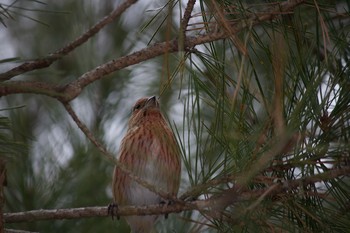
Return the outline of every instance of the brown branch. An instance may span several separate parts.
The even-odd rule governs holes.
[[[38,233],[40,232],[26,231],[22,230],[10,229],[5,229],[5,233]]]
[[[221,193],[216,196],[216,204],[221,206],[223,211],[227,206],[234,204],[239,201],[250,200],[255,200],[264,195],[266,199],[268,197],[274,199],[274,197],[278,197],[282,194],[289,195],[294,195],[290,191],[294,190],[294,191],[301,187],[303,188],[309,185],[314,184],[318,182],[324,182],[345,176],[349,176],[350,172],[350,166],[347,166],[340,169],[331,169],[328,171],[318,174],[293,180],[283,180],[278,183],[274,183],[269,186],[265,188],[252,190],[248,190],[237,185],[232,188],[225,190]],[[314,192],[313,195],[317,195],[322,198],[324,197],[324,193],[321,194],[317,192]],[[296,195],[300,195],[301,194],[293,193]]]
[[[183,16],[181,20],[179,37],[178,40],[178,44],[181,50],[184,50],[190,47],[186,47],[185,42],[187,41],[186,34],[186,30],[188,26],[189,21],[191,17],[191,14],[193,10],[196,0],[188,0],[186,8]]]
[[[332,169],[328,171],[318,174],[293,180],[280,180],[281,187],[280,185],[274,192],[274,194],[283,192],[285,190],[292,190],[297,188],[301,185],[309,185],[318,182],[326,181],[346,175],[350,175],[350,166],[339,169]],[[209,194],[208,189],[216,187],[220,185],[229,183],[236,184],[233,189],[236,193],[238,188],[237,184],[237,180],[244,175],[236,175],[234,176],[228,176],[210,180],[192,187],[180,196],[179,199],[184,200],[190,200],[204,194]],[[258,175],[252,181],[252,183],[257,183],[261,184],[264,183],[267,187],[276,184],[272,181],[276,178]],[[260,195],[265,192],[265,188],[260,190],[255,190],[255,195],[259,196]],[[241,196],[250,195],[253,193],[250,191],[244,191]],[[270,167],[268,169],[270,172],[274,169]],[[230,192],[230,189],[222,192]],[[263,180],[269,181],[267,182]]]
[[[13,213],[5,213],[4,218],[6,223],[23,222],[29,222],[41,220],[64,219],[75,219],[79,218],[100,217],[108,217],[108,207],[104,206],[100,207],[92,207],[74,208],[64,209],[42,210],[35,210],[23,212]],[[122,206],[118,207],[118,215],[122,216],[139,215],[160,215],[170,213],[176,213],[187,210],[192,210],[197,208],[195,204],[187,203],[184,205],[180,204],[166,205],[160,205],[138,206]]]
[[[132,65],[140,63],[166,53],[171,53],[179,51],[177,39],[173,39],[173,40],[155,44],[133,53],[108,62],[92,70],[87,72],[77,79],[66,86],[64,92],[69,93],[64,101],[69,101],[73,99],[80,94],[83,88],[97,80],[111,73],[122,69]]]
[[[19,93],[26,93],[43,94],[51,97],[60,99],[63,102],[69,102],[78,96],[86,86],[98,80],[111,73],[127,67],[156,57],[166,53],[178,52],[181,48],[179,48],[177,39],[172,40],[155,44],[133,53],[108,62],[97,67],[92,70],[87,72],[74,81],[64,86],[58,86],[54,84],[39,82],[22,81],[12,82],[0,82],[0,96],[2,96]],[[260,24],[262,22],[271,20],[279,16],[275,14],[276,9],[272,7],[271,11],[257,17],[256,14],[252,14],[244,21],[242,20],[231,25],[233,31],[238,32],[246,28]],[[186,38],[183,49],[192,48],[198,45],[231,37],[227,32],[220,31],[194,37]],[[286,1],[278,5],[279,12],[289,11],[304,2],[306,0],[295,0],[293,1]]]
[[[4,195],[3,190],[4,192],[4,187],[6,184],[6,166],[5,161],[4,159],[0,157],[0,233],[4,233],[4,226],[3,209],[5,201]]]
[[[260,203],[265,198],[272,198],[282,194],[290,194],[289,190],[295,190],[301,187],[319,182],[326,181],[346,176],[350,174],[350,167],[345,167],[341,169],[333,169],[323,173],[294,180],[289,180],[279,183],[275,183],[265,188],[253,190],[243,189],[239,186],[235,186],[209,198],[204,200],[200,200],[184,202],[179,202],[169,205],[128,206],[120,206],[117,211],[118,216],[141,215],[162,215],[168,213],[178,213],[184,211],[196,210],[207,213],[218,208],[216,207],[224,202],[223,211],[227,206],[244,201],[253,201],[261,197],[257,202],[250,206],[250,209]],[[42,220],[63,219],[72,219],[94,217],[108,217],[108,207],[104,206],[102,207],[90,207],[65,209],[43,210],[36,210],[14,213],[4,213],[4,219],[6,223],[22,222],[26,222]],[[319,193],[312,193],[316,195]]]
[[[69,102],[78,96],[86,86],[94,82],[111,73],[135,64],[154,58],[167,52],[172,53],[178,51],[178,46],[177,39],[172,40],[167,42],[157,43],[148,47],[130,54],[111,61],[99,66],[92,70],[87,72],[76,80],[64,86],[59,86],[52,84],[42,82],[24,81],[18,81],[4,82],[0,83],[0,96],[4,96],[19,93],[28,93],[41,94],[60,99],[62,102]],[[188,39],[186,46],[189,47],[225,38],[224,33],[216,33],[214,34],[204,35]]]
[[[216,20],[219,26],[221,26],[225,32],[228,36],[234,45],[237,49],[239,51],[244,55],[246,56],[247,55],[247,51],[246,47],[237,36],[236,36],[238,32],[235,28],[231,26],[229,21],[225,18],[224,10],[222,8],[215,0],[211,0],[211,4],[216,14]]]
[[[60,59],[84,43],[89,39],[100,31],[104,27],[108,24],[112,22],[118,17],[127,9],[138,0],[126,0],[108,15],[80,36],[62,48],[44,58],[38,59],[24,63],[4,73],[0,74],[0,81],[10,80],[13,77],[33,70],[40,69],[50,66],[54,62]]]
[[[185,34],[189,21],[190,20],[193,9],[196,2],[196,0],[188,0],[188,2],[185,10],[184,15],[181,22],[182,32],[184,36],[185,39]]]
[[[0,96],[4,96],[12,94],[26,93],[39,94],[44,95],[55,98],[64,98],[64,97],[66,93],[60,90],[64,89],[63,88],[57,85],[43,82],[33,81],[10,81],[6,82],[0,82]]]

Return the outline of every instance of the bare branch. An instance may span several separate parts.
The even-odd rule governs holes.
[[[350,167],[345,167],[340,169],[332,169],[324,173],[298,179],[294,180],[288,180],[275,183],[265,188],[253,190],[243,189],[238,186],[225,190],[220,194],[214,195],[208,199],[202,200],[183,202],[179,202],[169,205],[128,206],[119,206],[117,212],[119,216],[140,215],[162,215],[168,213],[178,213],[184,211],[194,210],[203,211],[208,213],[213,209],[217,209],[218,206],[222,206],[222,212],[228,205],[232,205],[244,201],[256,201],[259,197],[264,198],[271,198],[273,199],[281,194],[312,184],[319,182],[323,182],[348,175],[350,172]],[[102,207],[90,207],[65,209],[43,210],[36,210],[14,213],[4,213],[4,219],[6,223],[22,222],[26,222],[42,220],[63,219],[72,219],[94,217],[108,217],[108,207],[104,206]],[[214,181],[209,182],[213,184],[221,183],[224,180]],[[253,202],[253,206],[259,203]],[[314,195],[318,195],[318,193],[314,193]],[[295,195],[300,195],[296,193]]]
[[[32,61],[26,62],[0,75],[0,81],[10,80],[13,77],[33,70],[40,69],[50,66],[55,61],[60,59],[84,43],[89,39],[100,31],[104,27],[108,24],[112,22],[134,3],[138,0],[126,0],[108,15],[80,36],[62,48],[44,58],[38,59]]]
[[[6,167],[5,160],[2,158],[0,158],[0,233],[3,233],[4,231],[3,211],[3,209],[5,201],[3,191],[6,184]]]
[[[60,87],[56,85],[42,82],[23,81],[1,82],[0,85],[0,96],[4,96],[12,94],[23,93],[28,93],[41,94],[60,99],[65,102],[71,101],[81,93],[84,87],[101,78],[111,73],[135,64],[145,61],[163,54],[167,52],[172,53],[178,51],[178,46],[177,39],[172,39],[174,40],[155,44],[143,49],[111,61],[97,67],[92,70],[87,72],[76,80],[64,86]],[[225,38],[224,33],[215,33],[217,34],[212,34],[195,37],[188,40],[187,46],[192,47],[196,45]]]
[[[79,78],[64,86],[59,86],[52,84],[40,82],[0,82],[0,96],[3,96],[18,93],[26,93],[43,94],[51,97],[60,99],[63,102],[69,102],[78,96],[86,86],[98,80],[111,73],[156,57],[166,53],[178,52],[181,48],[179,48],[179,44],[177,38],[169,41],[154,44],[143,49],[130,54],[108,62],[97,67],[92,70],[87,72],[81,76]],[[271,11],[260,15],[258,18],[256,14],[249,15],[248,20],[236,22],[231,25],[232,31],[237,32],[265,21],[271,20],[279,16],[276,12],[275,6]],[[220,31],[198,36],[185,38],[183,50],[184,49],[192,48],[198,45],[230,37],[230,35],[225,31]],[[292,1],[287,1],[279,4],[278,9],[281,14],[286,11],[290,11],[290,10],[304,2],[306,0],[296,0]]]
[[[64,209],[42,210],[35,210],[23,212],[13,213],[5,213],[4,218],[6,223],[23,222],[29,222],[41,220],[64,219],[74,219],[94,217],[108,217],[108,206],[100,206],[98,207],[90,207],[76,208]],[[196,208],[196,206],[191,204],[174,204],[172,205],[160,205],[138,206],[122,206],[118,208],[118,215],[122,216],[137,215],[160,215],[168,213],[173,213],[180,212],[186,210],[192,210]]]
[[[31,81],[11,81],[7,82],[0,82],[0,96],[4,96],[12,94],[27,93],[40,94],[55,98],[63,98],[65,94],[62,90],[63,88],[57,85],[52,84],[43,82]]]
[[[5,233],[38,233],[40,232],[26,231],[22,230],[10,229],[5,229]]]
[[[184,36],[185,39],[185,35],[186,29],[188,25],[189,21],[191,17],[191,14],[193,10],[194,6],[196,2],[196,0],[188,0],[188,2],[185,10],[184,15],[181,22],[182,32]]]

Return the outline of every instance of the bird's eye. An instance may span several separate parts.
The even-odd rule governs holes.
[[[141,105],[140,104],[136,104],[138,105],[134,106],[133,111],[137,110],[141,108]]]

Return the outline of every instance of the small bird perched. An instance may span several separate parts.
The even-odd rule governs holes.
[[[170,194],[176,196],[179,188],[181,164],[180,157],[180,151],[173,133],[168,125],[161,112],[159,107],[159,103],[154,95],[152,97],[139,99],[135,104],[132,110],[132,114],[129,120],[127,132],[122,141],[119,153],[119,162],[125,165],[132,173],[165,192]],[[114,170],[112,189],[116,205],[134,205],[138,206],[143,205],[159,204],[164,201],[160,196],[137,183],[124,173],[116,166]],[[130,227],[132,233],[146,233],[151,232],[157,219],[157,215],[150,215],[148,216],[127,216],[126,220]]]

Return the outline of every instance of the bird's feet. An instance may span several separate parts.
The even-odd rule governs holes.
[[[160,203],[161,205],[166,207],[172,204],[173,202],[170,200],[161,200]],[[168,213],[167,213],[164,215],[165,219],[169,218],[168,217]]]
[[[112,203],[108,205],[108,215],[111,215],[112,216],[112,220],[114,220],[114,216],[116,216],[118,221],[120,218],[119,214],[118,213],[118,205],[116,203]]]

